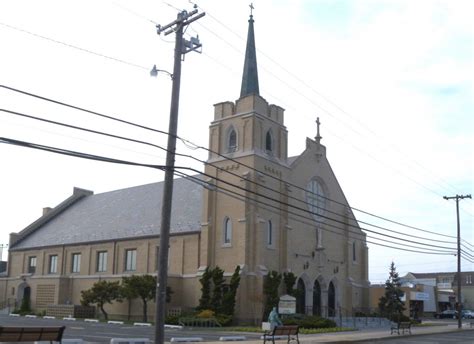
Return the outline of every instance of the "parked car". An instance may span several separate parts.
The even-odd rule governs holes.
[[[474,319],[474,311],[470,310],[463,310],[462,313],[462,317],[466,319]]]
[[[442,319],[440,318],[444,318],[457,319],[458,317],[458,312],[454,310],[445,310],[440,313],[436,313],[435,316],[435,318]]]

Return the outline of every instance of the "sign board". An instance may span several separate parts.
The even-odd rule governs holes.
[[[289,295],[284,295],[280,297],[278,305],[278,310],[279,314],[295,314],[296,312],[296,298]]]
[[[424,301],[428,301],[430,299],[429,294],[430,293],[422,292],[411,292],[411,300]]]
[[[452,288],[452,284],[450,283],[437,283],[437,288],[440,289],[450,289]]]

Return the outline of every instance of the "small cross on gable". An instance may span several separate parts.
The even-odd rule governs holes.
[[[317,127],[317,134],[315,138],[316,142],[319,144],[321,139],[323,138],[320,135],[320,125],[321,123],[318,116],[316,121]]]

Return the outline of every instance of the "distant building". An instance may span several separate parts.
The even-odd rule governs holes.
[[[7,262],[3,261],[0,261],[0,274],[5,273],[7,268]]]
[[[455,309],[455,305],[457,301],[457,272],[423,273],[412,273],[410,272],[401,278],[403,282],[408,283],[422,284],[435,286],[437,291],[436,298],[438,312],[447,309]],[[461,273],[461,301],[465,309],[474,309],[474,271],[465,271]]]
[[[209,129],[209,144],[211,152],[205,166],[205,175],[175,179],[172,213],[169,264],[169,284],[174,292],[169,308],[176,311],[197,306],[201,293],[199,280],[206,267],[220,266],[229,278],[238,264],[241,268],[241,283],[237,294],[236,315],[241,322],[259,323],[263,312],[263,279],[271,271],[292,272],[298,277],[295,286],[298,290],[297,309],[299,313],[332,316],[368,306],[368,252],[365,233],[361,231],[326,156],[326,147],[321,144],[319,120],[315,139],[307,138],[305,150],[298,156],[287,157],[288,133],[284,123],[284,109],[268,102],[259,94],[253,19],[251,15],[240,98],[234,102],[224,102],[214,105],[214,117]],[[31,295],[32,307],[38,310],[45,309],[49,304],[80,303],[81,292],[100,280],[117,280],[132,274],[156,274],[163,184],[155,183],[98,194],[77,187],[71,196],[53,209],[46,209],[42,217],[20,232],[11,235],[9,258],[8,278],[0,279],[0,296],[19,303],[26,294]],[[125,316],[130,309],[132,315],[141,315],[139,300],[129,305],[125,302],[106,306],[111,317]]]
[[[403,299],[406,308],[405,315],[412,317],[424,315],[430,315],[448,309],[455,309],[457,300],[457,283],[456,272],[441,272],[439,273],[408,273],[400,279],[405,295]],[[473,271],[461,272],[461,296],[464,309],[474,309],[474,273]],[[385,294],[385,284],[377,284],[370,287],[370,307],[378,307],[379,298]]]

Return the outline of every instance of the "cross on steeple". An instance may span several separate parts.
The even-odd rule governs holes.
[[[318,116],[316,121],[317,127],[317,134],[315,138],[316,142],[319,144],[321,139],[323,138],[320,135],[320,125],[321,123]]]
[[[254,15],[253,14],[253,10],[254,8],[253,3],[250,3],[249,8],[250,6],[250,16]]]

